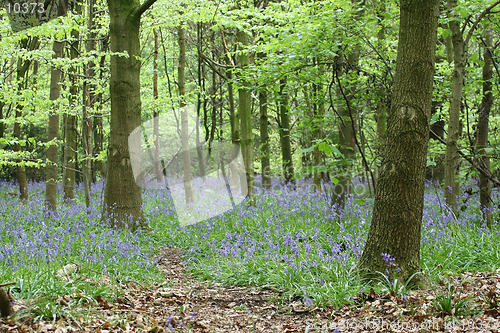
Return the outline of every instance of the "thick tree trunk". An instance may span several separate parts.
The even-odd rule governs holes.
[[[426,159],[428,144],[429,128],[435,55],[438,8],[438,0],[400,0],[400,27],[395,76],[391,108],[388,118],[387,139],[383,154],[381,171],[376,191],[372,220],[366,243],[359,264],[359,269],[366,269],[369,273],[385,272],[388,267],[387,263],[383,260],[382,253],[388,254],[395,259],[395,263],[401,270],[398,274],[399,280],[405,282],[414,274],[420,272],[420,241],[423,210]],[[423,284],[427,281],[422,274],[416,274],[411,281],[416,284]]]
[[[449,0],[447,4],[450,18],[449,26],[452,33],[454,68],[452,86],[452,95],[450,105],[448,131],[446,141],[444,194],[446,202],[456,214],[457,210],[456,197],[458,193],[458,185],[457,178],[459,157],[458,152],[458,142],[460,126],[460,114],[464,75],[465,64],[466,64],[465,58],[464,41],[457,15],[454,12],[457,5],[457,0]]]
[[[46,208],[50,211],[55,212],[57,209],[57,197],[58,175],[58,145],[56,141],[59,135],[59,111],[57,106],[51,106],[51,110],[49,114],[48,135],[48,141],[50,144],[47,150],[47,160],[46,193]],[[53,65],[51,72],[50,93],[49,97],[51,101],[56,101],[59,99],[61,88],[61,71]],[[53,59],[61,58],[64,45],[64,42],[54,41],[53,48]]]
[[[486,26],[484,40],[485,44],[484,54],[483,77],[483,94],[482,101],[479,112],[477,131],[478,131],[477,142],[477,147],[480,160],[479,165],[488,173],[490,173],[490,160],[485,150],[488,145],[489,117],[493,102],[492,84],[491,80],[493,75],[492,47],[492,32],[489,26]],[[484,222],[490,228],[492,227],[491,200],[491,194],[492,184],[490,180],[481,173],[479,185],[480,193],[480,206]]]
[[[240,127],[241,138],[240,145],[245,166],[246,176],[246,193],[241,193],[247,197],[251,197],[253,194],[254,179],[253,158],[253,137],[252,130],[251,95],[249,83],[246,79],[242,78],[243,82],[238,91],[239,95],[238,114],[241,122]],[[239,65],[241,69],[245,69],[249,64],[250,61],[248,51],[243,49],[244,48],[249,45],[249,38],[248,34],[242,31],[237,31],[237,40],[241,45],[242,51],[239,56]]]
[[[295,181],[293,177],[294,175],[294,169],[293,165],[291,144],[290,133],[290,117],[288,107],[288,93],[284,90],[286,90],[286,78],[279,80],[280,87],[279,94],[279,113],[280,123],[279,130],[281,146],[282,156],[282,161],[283,175],[286,183],[294,185]]]
[[[179,26],[177,30],[178,34],[179,55],[178,68],[178,82],[180,99],[181,119],[181,140],[182,152],[183,174],[183,179],[186,204],[190,204],[193,203],[193,192],[192,181],[191,166],[189,145],[188,138],[189,140],[188,127],[188,117],[185,99],[186,90],[185,85],[186,46],[185,43],[185,32],[183,27]]]
[[[134,227],[144,224],[142,205],[142,196],[141,189],[134,179],[131,163],[131,158],[128,141],[129,135],[134,129],[141,125],[140,70],[141,65],[140,54],[140,40],[139,36],[140,18],[143,12],[152,5],[155,1],[147,0],[140,6],[138,0],[108,0],[108,4],[110,20],[110,48],[112,53],[127,52],[128,56],[116,55],[111,55],[111,72],[110,85],[111,107],[110,130],[108,149],[108,170],[104,198],[103,220],[109,219],[110,224],[121,227],[125,226]],[[141,147],[134,147],[139,151]],[[140,158],[138,155],[132,158]]]

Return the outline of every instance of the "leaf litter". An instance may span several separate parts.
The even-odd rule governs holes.
[[[181,249],[176,248],[162,249],[158,266],[165,276],[166,281],[148,288],[137,283],[129,283],[120,295],[113,300],[98,296],[78,305],[78,312],[83,315],[63,317],[55,322],[37,319],[32,315],[0,320],[0,332],[32,332],[49,333],[89,332],[96,333],[121,332],[289,332],[436,332],[500,332],[500,307],[498,303],[500,296],[500,273],[487,272],[479,273],[464,272],[429,290],[411,291],[406,295],[376,294],[372,288],[368,293],[360,293],[340,308],[329,307],[317,308],[311,300],[283,300],[279,291],[272,288],[227,286],[209,281],[199,281],[186,271],[186,265],[182,259]],[[70,300],[75,295],[64,295],[55,300],[61,308],[72,306]],[[17,310],[29,308],[20,300],[15,300]],[[69,273],[67,269],[60,274],[66,278]]]

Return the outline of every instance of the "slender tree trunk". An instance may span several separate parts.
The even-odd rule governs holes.
[[[459,157],[457,144],[458,142],[460,126],[460,114],[464,75],[465,63],[466,65],[465,56],[464,41],[457,15],[454,12],[457,5],[457,0],[449,0],[447,4],[450,18],[449,25],[452,35],[454,68],[452,86],[452,95],[450,105],[448,131],[446,142],[445,167],[444,194],[446,202],[456,214],[457,210],[456,197],[458,193],[458,185],[457,178]]]
[[[155,101],[155,105],[153,111],[153,127],[154,149],[154,164],[155,176],[158,182],[163,182],[163,176],[161,163],[160,156],[160,150],[159,119],[159,115],[157,110],[158,106],[157,104],[158,96],[158,51],[159,47],[158,40],[158,33],[156,29],[153,30],[154,38],[154,46],[153,69],[153,96]]]
[[[58,174],[58,144],[56,141],[59,135],[59,107],[57,106],[58,102],[54,103],[56,104],[51,106],[51,110],[49,114],[48,135],[48,141],[50,144],[47,153],[47,160],[46,197],[46,207],[49,211],[56,212],[57,208],[57,196]],[[53,65],[51,72],[50,95],[50,100],[54,102],[58,100],[60,95],[61,87],[61,71]],[[53,48],[54,55],[53,59],[61,58],[64,45],[64,42],[54,41]]]
[[[313,137],[316,142],[323,140],[323,122],[325,110],[324,105],[323,90],[323,86],[321,82],[318,84],[314,84],[315,104],[316,105],[314,109],[316,111],[314,115],[313,122]],[[321,162],[322,164],[323,154],[316,145],[313,151],[313,163],[315,169],[313,175],[313,181],[314,187],[316,191],[321,191],[322,172],[320,170]],[[324,72],[322,65],[318,65],[318,73],[321,78],[323,76]]]
[[[238,112],[240,120],[241,148],[243,159],[245,165],[246,179],[246,193],[241,193],[247,197],[252,197],[253,195],[254,178],[253,159],[253,145],[252,122],[251,95],[249,82],[243,78],[242,84],[238,90],[239,97]],[[242,31],[237,31],[237,39],[240,44],[241,52],[239,55],[239,67],[243,70],[249,65],[250,61],[248,51],[243,49],[249,45],[249,35]]]
[[[103,135],[104,137],[102,109],[103,105],[103,93],[99,92],[95,99],[97,106],[95,110],[93,124],[93,133],[94,143],[92,149],[94,156],[98,156],[103,149]],[[97,181],[97,171],[99,171],[101,178],[105,178],[106,174],[106,165],[103,160],[99,159],[92,159],[92,179],[94,182]],[[100,61],[100,67],[99,76],[100,80],[103,80],[105,74],[106,62],[106,56],[102,55]],[[107,40],[105,37],[102,42],[101,49],[102,53],[107,51]]]
[[[183,174],[184,187],[186,204],[190,204],[194,202],[193,193],[191,167],[189,144],[188,139],[189,139],[188,126],[188,117],[185,96],[186,95],[185,80],[186,53],[185,34],[184,27],[183,29],[182,25],[177,28],[178,36],[179,53],[178,72],[178,82],[180,99],[181,117],[181,144],[182,148]]]
[[[205,166],[203,159],[203,155],[202,144],[200,141],[200,116],[202,104],[202,96],[201,89],[203,86],[203,80],[204,82],[203,73],[204,71],[202,55],[203,30],[203,26],[201,22],[197,22],[197,44],[198,60],[198,70],[197,74],[199,90],[197,96],[196,124],[195,125],[196,146],[198,162],[199,167],[200,171],[200,175],[205,182],[206,175]]]
[[[490,173],[490,160],[484,148],[488,147],[489,118],[491,109],[493,104],[492,81],[493,71],[492,50],[493,46],[492,39],[492,32],[489,24],[484,27],[485,34],[484,41],[486,45],[484,51],[483,80],[483,94],[482,101],[479,112],[477,132],[478,130],[477,143],[477,147],[480,160],[479,165],[488,173]],[[483,218],[487,226],[491,228],[493,223],[491,211],[491,194],[492,184],[490,180],[481,173],[480,176],[479,188],[480,192],[480,206]]]
[[[18,158],[16,169],[20,193],[20,198],[22,202],[26,201],[28,198],[28,191],[26,171],[23,160]],[[31,64],[31,60],[18,59],[17,63],[16,74],[18,82],[18,94],[21,95],[24,88],[25,89],[27,73]],[[13,134],[17,141],[14,146],[14,150],[17,154],[21,152],[21,146],[19,142],[22,138],[21,128],[22,108],[22,104],[17,104],[16,107]],[[32,51],[39,47],[39,41],[37,37],[33,38],[27,38],[20,41],[21,48]]]
[[[65,137],[63,181],[64,194],[63,199],[66,201],[72,201],[74,198],[75,178],[77,139],[77,121],[75,113],[76,107],[78,87],[77,76],[77,68],[75,65],[72,69],[70,95],[70,112],[65,115]],[[70,56],[72,60],[78,58],[79,38],[79,33],[77,30],[73,30],[71,34],[75,41],[71,43]],[[81,6],[78,4],[78,11],[80,11]]]
[[[230,116],[231,134],[231,140],[234,145],[239,145],[240,137],[239,132],[240,126],[240,122],[239,113],[235,112],[234,97],[232,74],[231,70],[228,70],[226,74],[228,78],[228,95]],[[240,177],[237,163],[238,162],[234,161],[228,164],[231,172],[230,185],[232,191],[236,191],[240,186]]]
[[[295,184],[294,175],[290,134],[290,117],[288,107],[288,95],[286,91],[286,78],[280,80],[279,101],[279,112],[280,122],[279,126],[280,132],[280,138],[282,154],[282,162],[283,172],[284,178],[286,183]]]
[[[17,178],[19,186],[20,196],[21,201],[24,202],[28,199],[28,193],[27,178],[24,163],[21,159],[16,160],[17,165],[16,168],[17,174]],[[20,120],[22,116],[22,106],[17,105],[16,110],[16,115],[13,134],[17,141],[14,146],[14,150],[17,154],[21,152],[21,147],[18,141],[22,139]]]
[[[365,246],[358,267],[372,273],[386,271],[388,264],[383,260],[382,253],[388,254],[395,259],[394,263],[399,267],[398,280],[404,283],[415,273],[420,273],[420,241],[423,210],[426,160],[428,143],[436,42],[438,7],[438,0],[400,0],[400,27],[395,76],[391,106],[387,126],[387,139],[383,153],[381,171],[376,190],[372,221]],[[415,274],[411,282],[418,285],[427,283],[423,274]]]
[[[376,89],[377,99],[376,120],[377,124],[376,128],[377,134],[377,138],[376,149],[378,153],[381,153],[381,149],[385,141],[387,132],[387,92],[382,85]],[[385,35],[386,29],[385,25],[383,23],[384,16],[386,9],[384,0],[382,0],[377,2],[378,10],[377,15],[379,22],[379,27],[380,29],[377,34],[378,48],[380,53],[384,54],[383,47],[386,37]],[[384,78],[385,80],[388,72],[384,71]]]
[[[337,89],[337,94],[343,98],[338,107],[340,116],[338,128],[338,150],[343,154],[343,159],[339,168],[339,172],[336,176],[338,183],[334,185],[332,199],[332,204],[336,204],[340,208],[344,208],[346,196],[351,193],[351,182],[353,167],[355,156],[355,141],[353,127],[356,125],[352,123],[351,116],[353,120],[355,116],[350,114],[351,111],[348,104],[352,102],[352,96],[348,93],[344,96],[342,92],[347,90],[343,87],[340,87],[340,83]],[[339,71],[333,74],[338,76],[338,81],[340,82],[340,74],[350,75],[347,71]],[[351,58],[357,62],[357,56],[355,55],[348,60],[343,57],[345,62],[350,63]]]
[[[108,0],[108,5],[110,20],[110,49],[113,54],[127,52],[129,56],[111,55],[111,72],[110,85],[111,107],[110,130],[108,149],[108,163],[104,201],[103,220],[109,219],[111,225],[135,227],[144,223],[142,205],[142,196],[141,189],[134,179],[130,158],[140,158],[140,156],[131,156],[128,140],[129,135],[133,130],[141,125],[140,70],[141,66],[140,53],[140,16],[155,2],[146,0],[141,6],[138,0]],[[131,150],[139,155],[140,149],[135,142]]]
[[[271,185],[271,181],[270,152],[269,140],[268,125],[268,117],[267,106],[268,102],[267,95],[267,91],[265,87],[262,87],[259,93],[260,124],[261,151],[262,183],[263,189],[270,189]]]

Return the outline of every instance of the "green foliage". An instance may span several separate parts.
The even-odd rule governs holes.
[[[470,301],[473,296],[462,297],[460,291],[455,290],[453,286],[449,285],[448,286],[445,291],[435,297],[434,306],[436,310],[448,315],[454,316],[458,317],[467,315],[476,312],[476,309],[474,309],[474,304]]]

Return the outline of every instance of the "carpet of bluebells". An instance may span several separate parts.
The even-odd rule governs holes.
[[[36,284],[41,273],[52,274],[66,264],[73,263],[91,272],[98,272],[119,279],[150,279],[156,277],[156,250],[161,247],[179,247],[184,249],[186,262],[197,277],[234,285],[258,285],[281,290],[288,296],[307,296],[319,304],[330,303],[338,305],[363,288],[362,282],[356,277],[353,268],[361,253],[369,229],[372,199],[363,196],[349,197],[343,210],[331,208],[327,195],[315,192],[304,182],[294,189],[277,184],[269,191],[258,190],[252,205],[244,201],[233,210],[197,224],[182,226],[178,223],[172,201],[163,189],[150,189],[143,192],[144,210],[149,226],[147,230],[130,231],[113,229],[100,220],[103,184],[93,184],[91,208],[85,210],[82,189],[77,189],[78,196],[73,204],[59,204],[57,215],[44,213],[44,183],[29,184],[30,201],[22,205],[16,196],[17,190],[15,183],[2,182],[0,186],[0,281],[13,281]],[[493,216],[496,225],[491,231],[482,225],[477,193],[471,196],[465,194],[459,198],[460,214],[456,217],[445,207],[441,189],[429,183],[426,191],[422,235],[422,267],[429,273],[439,264],[446,270],[494,271],[500,267],[499,228],[499,191],[493,193]],[[477,190],[477,184],[469,184],[472,188]]]

